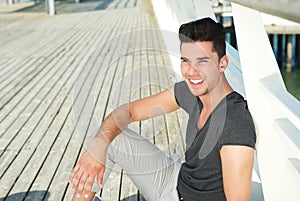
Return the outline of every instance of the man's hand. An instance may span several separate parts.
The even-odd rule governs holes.
[[[76,194],[76,198],[82,197],[82,196],[84,192],[84,197],[87,198],[91,191],[95,178],[96,176],[97,178],[97,182],[100,188],[102,188],[103,174],[104,174],[105,166],[105,159],[103,160],[102,158],[101,162],[96,160],[89,152],[85,152],[81,157],[72,171],[69,178],[69,182],[72,183],[73,181],[73,190]]]

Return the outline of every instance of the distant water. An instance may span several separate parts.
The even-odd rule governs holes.
[[[300,67],[296,68],[293,68],[292,72],[287,73],[285,68],[283,68],[281,69],[281,73],[287,89],[289,92],[299,100],[300,100]]]

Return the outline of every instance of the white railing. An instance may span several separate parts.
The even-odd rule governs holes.
[[[300,169],[299,165],[300,153],[300,143],[299,139],[300,133],[300,102],[289,93],[287,91],[280,73],[279,68],[271,47],[259,12],[255,10],[236,4],[232,4],[232,10],[241,63],[244,80],[245,89],[251,112],[254,117],[259,135],[257,149],[259,168],[265,200],[269,200],[273,201],[280,200],[300,200]],[[293,139],[289,136],[299,136]],[[295,139],[299,141],[293,141]]]
[[[230,58],[230,63],[226,73],[227,78],[236,91],[240,92],[247,100],[257,128],[258,139],[255,165],[252,186],[251,200],[256,201],[264,200],[271,201],[280,201],[284,200],[295,201],[300,201],[300,102],[287,91],[282,78],[274,55],[263,24],[259,12],[249,8],[233,3],[232,4],[232,10],[239,52],[238,52],[228,44],[227,48],[227,52]],[[177,33],[179,27],[182,23],[208,16],[216,19],[209,1],[207,0],[151,0],[161,29]],[[180,60],[171,55],[170,58],[176,72],[179,72],[179,64]],[[174,42],[170,43],[168,38],[165,38],[167,49],[174,50]]]

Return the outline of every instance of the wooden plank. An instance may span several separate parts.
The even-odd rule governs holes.
[[[166,114],[165,116],[166,126],[168,138],[170,154],[174,154],[175,153],[179,155],[184,160],[185,145],[184,141],[182,136],[183,136],[180,126],[180,122],[179,124],[180,119],[178,119],[177,112],[172,112],[174,113]],[[166,89],[175,84],[174,80],[171,79],[176,77],[175,73],[171,68],[171,64],[168,55],[164,53],[165,48],[164,44],[158,43],[158,49],[159,49],[158,53],[156,57],[157,67],[159,73],[158,74],[159,79],[161,87]],[[161,41],[162,39],[160,34],[156,31],[154,31],[154,38],[161,38],[161,40],[155,40],[157,41]]]
[[[150,80],[150,76],[149,69],[147,66],[146,68],[144,67],[141,72],[141,80],[140,84],[141,90],[140,88],[141,94],[141,98],[150,96],[151,95],[150,90],[150,85],[149,87]],[[151,119],[147,119],[149,120],[142,121],[140,125],[141,127],[141,135],[143,136],[151,142],[154,143],[154,137],[153,139],[154,134],[153,125],[153,120]],[[138,198],[137,200],[145,200],[139,191],[137,192]]]
[[[120,173],[119,169],[112,171],[109,177],[109,179],[105,184],[103,189],[102,190],[101,195],[105,201],[110,199],[113,200],[118,200],[119,194]],[[102,89],[101,92],[102,93],[106,91],[107,91],[107,94],[105,98],[106,98],[107,104],[105,108],[103,108],[105,112],[101,113],[104,114],[103,119],[113,110],[111,102],[112,102],[112,97],[110,97],[110,91],[112,87],[113,83],[112,76],[113,78],[113,74],[120,74],[117,72],[120,72],[120,70],[123,70],[121,66],[118,66],[117,61],[116,63],[112,63],[110,71],[108,73],[109,80],[105,79],[105,84]],[[98,104],[103,104],[100,97],[98,100]],[[119,71],[115,71],[117,68]],[[101,123],[100,121],[99,124]]]
[[[22,151],[20,152],[19,157],[27,158],[30,155],[30,159],[24,167],[19,177],[18,177],[9,193],[12,194],[25,191],[26,192],[31,187],[32,183],[35,179],[36,175],[39,174],[43,165],[48,165],[47,170],[47,174],[43,175],[45,182],[51,180],[52,174],[56,169],[56,165],[54,168],[51,163],[49,164],[44,161],[46,157],[52,158],[52,154],[54,155],[64,151],[64,146],[63,148],[64,143],[61,143],[62,149],[56,148],[60,146],[60,145],[54,146],[57,144],[54,144],[56,140],[60,140],[60,137],[64,138],[65,136],[57,136],[60,130],[65,131],[61,128],[67,123],[65,118],[67,114],[68,110],[62,110],[57,116],[53,122],[53,123],[49,129],[45,134],[41,140],[34,153],[27,153],[27,154]],[[66,101],[67,104],[71,104],[72,100],[70,97]],[[60,161],[56,159],[52,161],[53,165]],[[69,135],[66,131],[64,135]],[[17,158],[15,161],[22,160]],[[45,171],[42,168],[42,173]],[[13,169],[16,171],[16,168]],[[40,180],[37,181],[40,182]],[[41,181],[44,182],[44,180]]]
[[[18,31],[12,31],[12,29],[5,30],[5,28],[3,24],[4,19],[1,23],[1,30],[2,28],[0,35],[1,39],[0,44],[2,46],[6,46],[13,41],[16,40],[21,37],[30,33],[31,32],[30,30],[22,29],[20,31],[20,27]],[[1,49],[1,54],[5,54],[3,53],[8,51],[7,50]]]
[[[120,52],[116,51],[115,56],[118,61],[116,63],[116,68],[119,69],[116,74],[115,80],[112,84],[111,90],[111,94],[109,97],[108,104],[105,116],[107,116],[114,108],[122,103],[127,102],[123,92],[126,92],[125,87],[126,85],[131,83],[126,80],[125,84],[123,81],[124,72],[126,69],[125,63],[127,58],[126,54],[125,56],[119,53],[127,52],[128,48],[128,46],[131,44],[127,42],[130,40],[130,33],[125,33],[127,34],[122,34],[120,38],[117,40],[124,41],[122,46],[121,44],[121,50]],[[121,191],[120,187],[121,177],[121,173],[119,168],[117,168],[111,172],[109,179],[105,184],[101,194],[104,200],[119,200],[120,196],[120,191]],[[130,15],[131,17],[127,19],[124,23],[128,30],[129,24],[130,23],[132,23],[130,19],[132,19],[132,12]]]
[[[24,124],[18,132],[21,132],[28,131],[23,134],[16,136],[16,138],[17,140],[20,136],[22,139],[21,138],[19,142],[25,142],[25,136],[28,136],[30,133],[28,129],[30,129],[36,125],[36,122],[40,122],[39,121],[43,116],[44,112],[47,107],[47,98],[49,102],[50,101],[52,100],[48,94],[48,97],[46,98],[42,98],[41,101],[35,101],[35,103],[33,104],[31,104],[25,109],[23,114],[29,114],[27,115],[23,115],[26,117],[30,117],[31,118],[30,122],[29,119],[26,124]],[[43,88],[45,89],[41,90],[37,97],[39,100],[39,96],[43,97],[44,96],[49,92],[47,88]],[[55,82],[57,81],[56,77],[54,77],[48,82],[50,88],[48,89],[52,88],[50,86],[54,86]],[[16,143],[13,141],[9,143],[12,148],[16,147],[20,147],[20,145],[18,145],[18,141],[15,145],[14,143]],[[32,109],[32,107],[35,108],[36,104],[39,109],[35,110]],[[53,112],[53,117],[57,112],[57,110],[56,110],[54,111]],[[54,93],[52,97],[54,97],[57,95],[55,94]],[[36,121],[32,121],[32,119],[36,119]],[[59,87],[60,85],[56,86]],[[60,83],[63,84],[63,83],[64,82]],[[6,138],[1,138],[4,139]]]
[[[12,69],[12,73],[10,75],[6,80],[2,82],[2,88],[0,98],[1,105],[0,106],[2,108],[17,94],[40,73],[44,70],[47,70],[42,68],[43,67],[42,63],[44,59],[30,59],[28,63],[23,66],[21,71],[19,72],[14,73],[13,71],[16,71],[16,69],[19,65],[14,66]]]
[[[15,136],[15,134],[19,132],[28,120],[28,117],[30,117],[34,111],[34,109],[31,109],[41,104],[40,99],[39,101],[31,102],[31,104],[23,104],[29,106],[21,109],[20,107],[21,113],[23,115],[16,114],[18,115],[14,116],[13,115],[14,110],[10,113],[11,121],[13,121],[13,124],[9,124],[10,122],[6,120],[2,124],[1,130],[3,134],[1,137],[0,148],[5,148],[11,141]],[[51,86],[53,86],[56,81],[55,79],[52,79],[52,83],[50,80],[53,75],[56,71],[63,71],[57,67],[57,69],[55,68],[52,69],[53,73],[49,72],[49,76],[52,76],[43,80]],[[47,94],[46,88],[40,92],[43,94]],[[44,83],[41,83],[41,86],[44,87]],[[64,63],[64,60],[60,60],[60,62]],[[42,90],[40,89],[42,88],[37,88],[38,91]]]
[[[129,8],[137,6],[137,0],[128,0],[127,3],[127,7],[129,7]]]
[[[8,58],[0,58],[0,69],[2,72],[4,66],[5,67],[10,61],[14,61]]]
[[[69,143],[68,138],[68,137],[62,134],[56,137],[56,140],[52,146],[49,155],[47,155],[46,161],[43,162],[43,166],[41,170],[39,170],[39,176],[35,180],[32,186],[32,190],[38,189],[42,187],[47,187],[47,185],[52,178],[52,175],[50,170],[49,172],[49,167],[53,171],[56,169],[52,169],[58,166],[58,164],[57,163],[53,163],[53,159],[60,156],[60,152],[63,152],[58,148],[61,148],[65,146]],[[67,129],[65,133],[63,130],[65,127],[62,128],[62,131],[59,132],[68,134],[68,130],[70,130],[69,126],[67,126]],[[64,108],[66,112],[67,111],[68,111],[67,107],[61,107]],[[38,159],[39,158],[44,158],[39,155],[37,154]],[[68,125],[69,125],[68,121],[63,125]],[[67,105],[71,106],[73,104],[67,103]],[[68,115],[68,119],[70,118],[70,115]],[[70,111],[71,107],[69,110],[69,114],[70,112]],[[58,126],[53,126],[56,127],[60,127]],[[46,174],[47,176],[44,175]]]
[[[134,52],[132,53],[126,57],[125,64],[125,75],[122,79],[122,86],[120,102],[119,104],[127,103],[133,100],[139,99],[140,97],[139,88],[135,87],[140,83],[140,70],[136,68],[140,66],[134,64],[139,61],[139,58],[134,56],[136,52]],[[137,194],[137,189],[133,184],[126,172],[123,171],[121,176],[120,199],[123,200],[134,200],[133,195]],[[136,31],[132,31],[130,39],[130,43],[134,44],[134,49],[138,49],[136,46],[136,40],[135,42],[136,35]],[[140,132],[139,123],[140,122],[136,122],[129,125],[129,128],[137,132]]]
[[[30,31],[18,38],[18,40],[12,40],[7,44],[5,49],[0,54],[7,57],[12,57],[16,55],[25,57],[29,55],[33,55],[32,51],[36,51],[40,50],[41,53],[48,49],[43,47],[56,47],[56,50],[60,43],[68,41],[68,37],[69,33],[59,34],[67,29],[71,30],[69,26],[74,24],[75,21],[71,22],[70,18],[66,18],[65,24],[56,20],[54,21],[48,16],[38,18],[27,15],[24,20],[18,19],[20,22],[20,24],[16,24],[15,26],[11,27],[10,32],[14,33],[26,30]],[[54,27],[64,27],[59,29],[55,29]],[[49,55],[41,54],[40,55],[47,56]],[[26,49],[26,51],[22,50]]]
[[[93,41],[89,40],[83,40],[87,34],[88,36],[90,31],[94,32],[93,31],[93,26],[99,22],[99,19],[101,19],[102,14],[101,12],[96,16],[92,16],[88,14],[83,15],[79,13],[76,15],[72,15],[62,16],[64,20],[60,22],[54,22],[50,26],[54,26],[66,27],[62,29],[54,30],[56,32],[55,37],[47,42],[46,40],[44,46],[50,42],[50,45],[54,47],[60,47],[66,54],[76,47],[77,42],[81,41],[87,45],[91,45]],[[44,49],[42,45],[40,51],[35,50],[31,54],[38,56],[43,56],[47,55],[51,56],[53,53],[44,52],[45,47]],[[81,35],[83,37],[79,39],[81,40],[76,41],[72,38],[77,35]],[[90,51],[84,52],[79,49],[74,51],[79,51],[82,55],[86,55],[90,53]],[[50,35],[53,31],[51,29],[48,31]],[[45,26],[45,29],[47,30],[47,26]],[[68,36],[69,31],[71,35]],[[86,20],[82,20],[83,17]]]
[[[54,200],[63,199],[67,200],[71,200],[73,193],[70,188],[66,189],[66,194],[62,191],[57,192],[56,190],[58,185],[59,186],[66,188],[66,183],[68,179],[69,174],[75,162],[78,151],[80,151],[82,138],[77,135],[83,135],[76,132],[82,132],[82,129],[78,129],[80,130],[75,130],[65,153],[57,171],[56,172],[50,187],[49,188],[49,192],[53,192],[50,196],[50,200]],[[109,32],[106,32],[100,29],[98,29],[102,31],[98,34],[105,33],[102,37],[98,37],[100,38],[104,38],[108,37]],[[87,65],[83,64],[87,67],[91,67],[95,66],[93,64],[94,60],[89,60],[89,62]],[[61,174],[65,175],[62,178]],[[93,59],[96,59],[94,58],[98,55],[95,55]],[[105,24],[107,20],[103,22]],[[82,102],[82,97],[80,97],[80,98]],[[79,117],[75,117],[76,120]],[[96,67],[99,68],[99,66]],[[100,74],[99,71],[98,74]],[[85,80],[87,79],[82,79]]]
[[[35,176],[35,172],[40,168],[38,164],[41,164],[43,161],[43,157],[42,159],[43,154],[47,154],[47,148],[52,145],[51,140],[56,137],[54,134],[59,127],[57,126],[52,129],[48,127],[44,127],[40,130],[34,130],[35,132],[31,134],[29,140],[23,140],[23,136],[27,137],[27,132],[22,135],[18,135],[11,144],[13,150],[15,144],[19,144],[25,141],[25,146],[21,145],[22,149],[14,159],[14,161],[10,164],[10,168],[3,174],[1,182],[1,186],[5,186],[14,185],[10,193],[19,192],[22,188],[22,191],[27,190],[28,186],[26,187],[25,182],[31,184],[30,178]],[[64,113],[62,112],[57,113],[57,108],[53,111],[56,112],[55,121],[57,118],[59,122],[64,122],[63,119],[59,119],[60,115]],[[45,136],[43,131],[46,129],[51,129],[51,132]],[[15,162],[20,160],[23,161],[23,165],[17,163]],[[36,126],[28,126],[28,130],[33,128]],[[39,121],[40,117],[33,120],[34,121]],[[20,176],[16,175],[17,172],[22,173]],[[30,148],[32,147],[37,147],[37,150]],[[28,162],[29,160],[32,161],[32,165]],[[41,109],[43,110],[43,105],[41,105]],[[63,100],[65,96],[61,96]],[[39,157],[31,157],[37,155]],[[63,87],[58,85],[61,89]],[[60,110],[65,112],[67,110]],[[64,85],[64,82],[60,83]],[[16,181],[17,177],[19,179]],[[24,131],[27,131],[25,128]],[[41,153],[41,156],[38,154]],[[28,170],[28,172],[25,171]]]
[[[1,85],[3,81],[11,74],[12,68],[13,67],[15,63],[19,62],[22,60],[19,58],[7,58],[1,57],[4,58],[0,60],[4,61],[0,64],[0,70],[1,72],[0,79]],[[26,61],[25,62],[26,64]]]
[[[147,45],[145,38],[146,38],[147,28],[150,26],[146,23],[145,18],[147,13],[148,16],[148,10],[146,10],[145,14],[141,15],[141,17],[139,21],[140,25],[139,26],[143,28],[140,32],[139,36],[140,50],[141,48],[140,55],[140,63],[139,65],[141,69],[140,71],[141,75],[140,88],[141,93],[141,97],[140,98],[146,97],[152,95],[151,90],[151,84],[150,75],[149,64],[147,54],[148,43]],[[151,142],[155,143],[154,139],[155,132],[154,134],[153,119],[148,119],[150,120],[143,121],[140,123],[141,131],[141,135],[142,135]],[[143,196],[141,195],[139,191],[137,192],[138,198],[138,200],[144,200]],[[139,7],[144,8],[146,4],[138,4]]]
[[[8,60],[10,60],[11,61],[6,64],[0,65],[1,68],[0,83],[1,81],[0,86],[1,92],[0,96],[1,98],[1,94],[5,94],[9,90],[5,89],[7,88],[6,86],[10,84],[11,85],[15,83],[11,83],[15,81],[15,79],[21,79],[17,77],[22,77],[21,80],[24,76],[25,78],[26,69],[30,67],[34,62],[37,59],[33,58],[12,58]],[[7,90],[5,93],[4,92],[4,90]]]
[[[135,48],[140,52],[136,52],[133,59],[134,63],[133,65],[134,67],[132,75],[131,93],[131,101],[139,99],[150,95],[150,89],[149,82],[150,84],[148,66],[147,49],[145,37],[145,30],[137,30],[136,44],[139,45]],[[121,199],[126,200],[142,200],[143,198],[137,190],[137,189],[129,178],[125,172],[122,178]],[[152,119],[141,122],[137,122],[130,126],[130,128],[143,135],[150,140],[153,141],[153,134]],[[148,13],[140,13],[139,18],[137,26],[143,28],[148,26],[143,20],[145,15]]]
[[[55,153],[51,157],[47,157],[46,163],[51,163],[52,159],[56,158],[60,158],[60,162],[55,165],[59,168],[52,173],[53,178],[49,178],[48,183],[45,181],[44,174],[48,174],[47,165],[42,166],[42,170],[37,179],[30,190],[42,188],[49,189],[48,191],[51,192],[49,200],[61,200],[64,195],[64,191],[56,191],[57,186],[61,186],[61,189],[65,189],[67,185],[68,176],[74,164],[74,161],[79,150],[81,146],[82,137],[79,137],[83,134],[77,132],[83,131],[80,129],[78,129],[77,118],[75,117],[73,112],[77,113],[83,110],[84,105],[76,105],[77,109],[76,111],[72,110],[72,111],[68,116],[67,122],[60,132],[58,136],[64,136],[61,140],[64,138],[68,138],[68,142],[65,145],[66,148],[63,153],[59,154]],[[64,129],[70,132],[70,136],[69,138],[62,133],[64,133]],[[76,103],[77,98],[73,96],[71,106],[72,104],[74,108],[74,100]],[[79,65],[85,66],[86,62],[84,62]],[[58,139],[55,143],[59,143]],[[43,180],[43,183],[38,182]],[[83,87],[82,90],[86,90]],[[67,166],[69,168],[63,168]],[[69,201],[72,198],[70,197]]]
[[[62,45],[60,44],[68,45],[68,40],[74,43],[77,41],[72,40],[72,36],[71,38],[69,34],[73,32],[67,32],[67,34],[54,34],[48,31],[43,31],[39,30],[32,33],[28,36],[26,36],[30,38],[24,38],[20,40],[23,42],[14,42],[20,46],[19,44],[28,43],[29,46],[26,50],[26,56],[29,55],[31,56],[31,51],[29,50],[34,50],[34,52],[32,53],[35,57],[41,55],[39,56],[45,57],[45,56],[53,54],[48,50],[54,49],[55,51]],[[22,48],[18,48],[14,47],[14,53],[16,53],[15,50],[24,49]],[[40,43],[35,43],[38,45],[32,45],[37,39]],[[36,54],[37,50],[41,50],[39,51],[44,53],[42,54]],[[48,34],[47,38],[44,34]],[[47,48],[41,48],[45,46],[47,46]],[[63,29],[61,32],[66,30]],[[76,33],[78,32],[74,32],[72,33]],[[8,49],[10,48],[5,48]],[[45,52],[48,51],[50,52]]]
[[[154,134],[154,143],[162,150],[166,153],[168,153],[169,152],[168,147],[168,139],[166,139],[166,132],[165,125],[164,116],[160,116],[153,118],[153,129],[155,133]],[[155,56],[155,52],[152,50],[147,50],[147,57],[148,65],[150,73],[150,84],[151,82],[150,91],[151,95],[158,93],[161,91],[160,83],[158,79],[157,65]],[[153,33],[154,32],[150,29],[145,32],[147,40],[146,40],[148,44],[145,44],[153,48],[153,47],[156,42],[157,38],[154,38]],[[147,21],[144,23],[148,26],[150,25],[152,21],[150,13],[148,14],[150,15],[146,15],[144,20]]]
[[[159,82],[162,90],[167,88],[176,83],[176,77],[175,73],[171,68],[171,64],[169,59],[169,55],[167,54],[165,44],[164,46],[163,40],[161,35],[158,31],[152,30],[153,34],[154,42],[153,40],[154,46],[158,51],[155,58],[156,62],[157,69]],[[183,115],[183,120],[180,119],[177,114],[182,113],[184,111],[181,110],[165,115],[165,119],[167,132],[167,137],[169,145],[170,154],[177,153],[184,159],[184,152],[185,148],[184,141],[182,136],[185,135],[185,132],[182,132],[181,125],[180,123],[185,124],[187,117]],[[153,24],[158,24],[154,18]]]
[[[35,93],[29,95],[34,96],[32,97],[29,96],[25,98],[31,98],[26,102],[31,103],[27,106],[29,107],[21,108],[20,107],[21,113],[24,115],[14,114],[18,110],[13,110],[10,114],[11,119],[13,122],[13,124],[8,124],[8,125],[3,123],[2,125],[6,125],[2,127],[3,131],[3,135],[1,137],[2,141],[0,143],[0,147],[5,148],[15,136],[16,132],[19,132],[28,120],[28,117],[32,116],[32,112],[36,110],[34,109],[43,102],[40,101],[44,99],[41,98],[41,100],[38,96],[36,101],[32,101],[30,100],[34,98]],[[65,59],[61,58],[63,59],[57,58],[58,62],[60,62],[60,64],[55,62],[53,63],[56,64],[57,68],[52,68],[51,73],[50,71],[48,75],[49,77],[48,78],[44,77],[45,79],[43,80],[45,84],[49,84],[51,88],[54,85],[57,80],[52,77],[56,75],[54,74],[60,71],[62,71],[65,69],[59,69],[59,66],[63,63]],[[41,97],[45,96],[47,93],[47,89],[43,83],[41,83],[41,88],[35,88],[37,92],[41,91]],[[7,119],[6,119],[5,123],[9,123]],[[24,102],[27,100],[23,98]],[[40,79],[42,80],[42,76]]]
[[[40,89],[36,86],[40,86],[43,87],[43,84],[46,83],[44,77],[48,77],[45,75],[47,75],[51,72],[53,72],[51,65],[56,65],[52,63],[54,62],[58,62],[58,58],[64,55],[62,54],[59,55],[56,55],[46,59],[45,60],[41,59],[37,60],[40,62],[35,64],[36,65],[41,66],[38,68],[42,69],[39,74],[35,74],[37,75],[29,82],[29,80],[24,87],[24,84],[23,87],[16,91],[19,92],[18,96],[13,97],[13,99],[11,99],[8,105],[7,103],[1,112],[0,113],[0,121],[2,121],[10,112],[10,115],[14,117],[19,115],[22,110],[24,106],[21,105],[26,105],[32,100],[31,98],[35,96],[35,94]],[[11,114],[11,113],[12,109],[14,113],[15,114]],[[1,136],[2,131],[1,129],[0,134]],[[6,120],[7,124],[8,120]]]
[[[97,102],[100,102],[101,105],[103,105],[103,102],[105,103],[105,100],[103,99],[107,99],[109,94],[110,93],[109,90],[104,90],[98,93],[98,94],[102,96],[98,98]],[[111,70],[107,73],[111,73],[109,74],[108,74],[104,77],[106,81],[103,82],[112,82],[112,78],[115,72],[114,70],[116,67],[115,68],[113,64],[108,70]],[[108,49],[115,49],[115,47],[109,47],[108,45]],[[112,84],[105,84],[103,85],[108,87]],[[124,27],[119,27],[121,31],[122,29],[123,28],[123,30],[125,30]],[[105,109],[104,107],[104,112],[101,113],[101,115],[103,115],[105,111]],[[88,137],[87,135],[87,138],[91,137],[91,135],[90,133]],[[115,40],[113,45],[116,45],[116,41]],[[94,127],[92,128],[90,127],[91,130],[95,129],[94,128]],[[111,61],[113,58],[113,56],[111,56]],[[122,19],[122,16],[120,16],[120,19]],[[96,116],[97,114],[99,112],[96,112]],[[106,104],[105,104],[104,104],[105,107]],[[97,122],[98,124],[99,124],[99,122]],[[105,98],[100,98],[103,97]],[[107,59],[109,59],[108,57]],[[103,62],[102,60],[101,62]],[[109,93],[107,93],[108,91]],[[104,100],[102,101],[100,100]],[[100,125],[98,125],[96,125],[98,126]],[[124,19],[124,16],[123,17]],[[111,71],[112,70],[114,71]],[[101,77],[100,78],[101,80]]]
[[[14,37],[9,37],[9,40],[5,41],[5,44],[6,48],[1,50],[1,54],[5,57],[13,57],[16,52],[19,57],[28,55],[27,51],[33,49],[35,45],[30,46],[30,43],[35,44],[37,40],[34,40],[33,36],[36,35],[42,32],[37,31],[37,32],[32,31],[37,29],[31,26],[34,26],[39,27],[43,21],[34,19],[35,18],[29,18],[28,20],[27,16],[25,19],[17,19],[21,23],[9,28],[9,33]],[[39,37],[35,38],[37,39],[41,42],[42,42]],[[26,49],[28,50],[26,51],[21,51],[25,49]],[[42,38],[47,39],[47,36]],[[29,21],[29,19],[31,19],[34,21]]]
[[[116,9],[121,9],[126,8],[126,0],[122,0],[118,2],[116,6]]]
[[[56,80],[60,80],[58,79],[56,78]]]
[[[93,126],[91,127],[90,125],[89,130],[87,133],[88,136],[86,138],[92,137],[91,136],[91,134],[88,132],[90,132],[94,129],[93,125],[94,127],[95,123],[90,124]],[[72,194],[73,194],[70,189],[69,187],[66,194],[66,196],[69,198],[71,198]],[[111,77],[107,75],[108,76],[101,77],[103,76],[98,75],[97,79],[106,78],[109,80],[110,78],[111,80]],[[104,95],[100,92],[98,93],[98,92],[96,94],[99,94]],[[110,49],[109,48],[109,45],[108,47],[105,48]],[[95,133],[94,131],[92,135],[95,134]],[[104,72],[100,72],[98,74],[102,73]],[[105,53],[105,49],[103,50]],[[79,140],[82,141],[82,139]],[[93,115],[95,115],[94,113]],[[103,115],[102,113],[101,115]]]
[[[150,95],[153,88],[146,84],[150,82],[149,68],[145,71],[140,68],[152,64],[158,64],[156,52],[146,50],[145,36],[139,35],[136,45],[141,45],[131,49],[132,44],[128,38],[118,38],[120,40],[101,45],[100,42],[111,36],[111,40],[118,34],[137,27],[142,28],[151,27],[153,22],[150,14],[134,9],[124,9],[111,12],[98,12],[60,17],[53,19],[47,19],[45,24],[33,17],[35,26],[39,24],[40,30],[25,37],[29,41],[19,45],[14,42],[8,44],[9,50],[4,51],[6,58],[11,58],[20,52],[12,53],[13,48],[19,47],[21,52],[23,48],[29,48],[27,52],[23,53],[15,66],[15,70],[25,56],[34,60],[41,57],[45,54],[46,56],[40,64],[51,61],[44,67],[55,68],[48,71],[44,70],[31,80],[24,74],[19,74],[30,80],[27,84],[23,83],[24,88],[9,101],[0,113],[3,119],[0,130],[1,142],[4,147],[0,146],[1,162],[0,169],[1,173],[0,192],[9,192],[9,196],[19,192],[34,192],[36,196],[47,198],[51,200],[70,200],[73,194],[67,181],[71,169],[98,127],[100,122],[117,104],[121,104],[128,98],[136,99]],[[102,193],[104,200],[144,200],[125,173],[121,175],[120,170],[113,172]],[[138,123],[131,128],[145,135],[154,133],[141,129],[151,121],[150,130],[153,130],[152,119],[148,122]],[[56,24],[61,28],[53,35],[41,39],[43,30]],[[159,76],[161,72],[156,70],[151,79],[160,84],[164,82],[163,76]],[[126,51],[120,48],[131,50],[141,49],[143,51],[124,55],[119,54]],[[119,89],[117,80],[121,80],[124,75],[129,78],[130,82],[124,82]],[[76,88],[82,85],[82,91],[77,98],[78,91],[70,91],[74,83]],[[150,34],[146,36],[148,42],[155,42],[156,36]],[[111,64],[107,72],[101,71],[101,64]],[[27,200],[32,199],[32,193],[19,195]],[[34,40],[34,36],[41,42],[30,48],[30,44]],[[76,106],[79,113],[73,114],[71,110],[71,106]],[[20,81],[16,80],[5,86],[10,87]],[[84,73],[75,81],[75,74]],[[138,15],[137,22],[132,23],[132,19]],[[110,24],[121,24],[112,29]],[[24,72],[28,73],[31,69],[23,68]],[[34,29],[34,25],[29,25],[28,29]],[[52,55],[52,51],[57,51],[58,55]],[[24,25],[31,21],[27,18],[28,22],[20,22]],[[18,104],[21,97],[27,97]],[[81,68],[86,68],[86,71],[79,72]],[[127,34],[134,40],[136,36]],[[66,69],[57,69],[71,65]],[[76,132],[83,130],[82,135]],[[37,83],[42,84],[36,88]],[[79,28],[74,28],[76,23]],[[104,48],[99,51],[99,46]],[[14,80],[9,75],[9,80]],[[57,39],[52,43],[52,39]],[[47,48],[42,47],[47,44]],[[88,79],[83,79],[87,75]],[[100,82],[95,82],[96,78]],[[121,94],[120,98],[116,94]],[[164,132],[169,132],[166,128]],[[107,55],[103,56],[105,51]],[[132,69],[133,65],[136,69]]]
[[[43,49],[42,51],[44,52],[53,49],[51,45],[56,43],[57,40],[53,40],[53,38],[49,37],[49,36],[45,37],[45,34],[50,31],[44,30],[39,30],[25,34],[22,36],[17,40],[10,40],[13,45],[11,49],[10,45],[6,44],[6,48],[0,49],[0,51],[3,50],[9,51],[14,53],[14,55],[10,57],[15,57],[22,58],[24,61],[23,54],[26,59],[29,56],[37,57],[39,55],[33,54],[35,55],[32,55],[30,50],[32,50],[32,49],[36,51]],[[21,32],[22,34],[22,29],[26,29],[27,27],[28,26],[23,26],[20,31],[20,27],[15,27],[16,30],[13,31],[17,32]],[[30,46],[25,50],[27,51],[22,51],[24,50],[23,46],[25,45],[23,44],[27,44]],[[69,33],[61,35],[64,36],[60,38],[69,37]],[[43,54],[40,56],[44,57],[48,56],[48,54]],[[53,36],[57,35],[52,33],[50,36]],[[55,50],[57,50],[58,49],[56,45]],[[2,56],[5,56],[4,53],[2,53]],[[12,33],[12,30],[8,31]],[[22,22],[21,19],[20,22]],[[43,48],[46,47],[48,48]],[[21,66],[16,66],[19,67]]]
[[[64,100],[60,109],[66,111],[67,114],[65,122],[62,126],[61,130],[59,130],[59,133],[53,135],[57,135],[55,140],[49,152],[42,165],[40,170],[38,171],[38,175],[33,179],[30,190],[33,191],[41,189],[47,189],[51,182],[52,178],[55,173],[57,168],[61,161],[62,156],[65,151],[65,147],[69,144],[70,140],[74,127],[73,117],[71,113],[72,108],[71,108],[73,100],[72,87],[77,76],[81,68],[77,67],[76,69],[77,73],[73,73],[71,78],[68,82],[69,87],[67,88],[66,92],[68,96],[66,100]],[[24,184],[28,178],[28,174],[22,173],[22,175],[26,175],[27,179],[25,177],[23,183],[21,181],[22,187]],[[80,66],[86,62],[81,62],[79,58],[78,61],[72,64],[75,66],[80,62]],[[39,154],[35,152],[36,157],[43,159]],[[55,127],[60,125],[50,125]],[[47,191],[43,191],[39,193],[44,193]],[[25,167],[29,170],[30,168]],[[52,195],[49,196],[53,197]],[[18,179],[21,180],[21,178]],[[29,166],[31,165],[26,165]]]
[[[6,113],[10,111],[10,109],[11,108],[15,108],[15,105],[12,104],[10,107],[10,108],[5,108]],[[70,39],[68,38],[69,41],[71,38],[72,43],[75,44],[76,44],[77,40],[74,40],[74,38],[70,37]],[[67,34],[64,34],[68,36],[68,34],[72,33],[73,35],[72,31],[68,31]],[[62,50],[66,48],[64,47],[59,47],[59,49],[63,49]],[[19,103],[19,100],[15,100],[17,101],[13,101]],[[23,92],[26,90],[22,89],[22,93]],[[54,51],[56,50],[52,50],[49,52]],[[58,50],[59,53],[61,50]],[[54,55],[51,57],[55,56],[57,55]],[[24,94],[28,94],[26,93],[28,92],[24,93]],[[75,30],[74,32],[76,32]],[[35,83],[34,85],[36,85]],[[7,105],[6,107],[8,107]],[[80,40],[80,37],[79,38]]]

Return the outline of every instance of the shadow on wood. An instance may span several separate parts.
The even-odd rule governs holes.
[[[29,192],[23,192],[12,194],[5,198],[0,198],[0,201],[3,201],[5,199],[7,201],[17,201],[24,200],[26,197],[26,200],[30,200],[32,201],[37,200],[35,201],[42,200],[47,201],[49,199],[50,195],[50,193],[46,191],[31,191]]]

